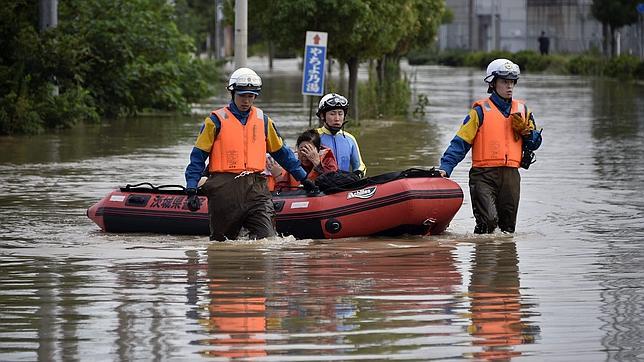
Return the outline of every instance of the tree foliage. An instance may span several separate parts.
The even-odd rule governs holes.
[[[591,7],[591,13],[595,18],[610,29],[611,45],[611,54],[615,55],[615,31],[626,25],[634,24],[638,19],[638,15],[636,7],[640,0],[593,0]]]
[[[69,63],[74,63],[75,57],[82,51],[82,47],[67,36],[55,37],[50,32],[38,34],[38,4],[24,0],[11,2],[0,8],[0,46],[4,50],[0,54],[0,134],[27,133],[37,132],[45,126],[64,125],[76,122],[81,117],[96,118],[96,113],[92,111],[92,101],[87,91],[73,82],[57,97],[53,96],[54,85],[52,76],[56,68],[72,68]]]
[[[0,134],[25,133],[37,132],[45,128],[71,126],[81,120],[96,120],[103,116],[116,117],[147,109],[166,110],[187,110],[189,102],[204,96],[207,91],[206,75],[214,75],[213,70],[193,57],[192,39],[180,32],[175,23],[174,8],[164,0],[70,0],[60,3],[57,27],[38,33],[38,2],[18,0],[0,9],[0,15],[4,20],[0,26],[1,46],[6,50],[0,57]],[[60,95],[55,95],[52,91],[57,86]]]
[[[452,12],[448,12],[443,1],[412,0],[409,5],[411,9],[408,20],[410,28],[398,41],[393,55],[398,56],[402,56],[407,55],[413,48],[422,48],[432,44],[435,40],[439,26],[447,20]]]
[[[328,56],[339,60],[349,66],[349,98],[357,101],[357,71],[360,62],[372,59],[378,59],[387,54],[398,54],[403,55],[418,42],[425,42],[433,40],[444,11],[443,0],[401,0],[397,1],[363,0],[256,0],[249,3],[249,24],[257,24],[266,38],[274,42],[281,48],[302,51],[306,31],[314,30],[327,32],[329,41]],[[355,117],[357,113],[357,102],[353,100],[351,114]]]
[[[198,53],[203,53],[206,49],[206,43],[209,36],[214,35],[215,27],[215,0],[174,0],[175,16],[175,21],[181,33],[188,35],[192,38]]]

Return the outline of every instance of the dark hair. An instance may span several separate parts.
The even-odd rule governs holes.
[[[319,151],[321,147],[321,143],[320,136],[317,130],[313,129],[310,129],[305,131],[298,137],[296,142],[296,146],[298,146],[303,142],[311,142],[316,148]]]

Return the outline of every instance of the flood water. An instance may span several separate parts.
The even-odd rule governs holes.
[[[80,127],[73,130],[39,136],[0,138],[0,361],[35,360],[216,360],[293,361],[336,360],[451,360],[628,361],[644,359],[644,156],[644,86],[611,80],[564,76],[525,74],[520,81],[516,97],[525,99],[543,130],[544,142],[530,170],[522,170],[522,190],[516,235],[475,236],[467,183],[469,156],[451,176],[465,190],[465,202],[445,234],[439,236],[326,240],[296,240],[290,237],[267,240],[212,243],[206,237],[141,234],[105,234],[85,216],[86,209],[116,186],[147,181],[156,184],[183,184],[183,174],[193,142],[203,118],[201,114],[184,117],[147,117]],[[406,68],[413,82],[414,96],[426,95],[431,103],[414,120],[361,121],[362,128],[355,130],[370,175],[413,167],[435,166],[473,101],[486,94],[480,70],[426,66]],[[264,77],[265,89],[258,103],[276,122],[290,145],[308,125],[308,102],[302,99],[296,63],[281,60],[271,75],[265,69],[265,61],[251,64]],[[197,108],[205,110],[225,102],[224,94]]]

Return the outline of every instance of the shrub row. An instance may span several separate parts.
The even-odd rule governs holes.
[[[440,52],[427,50],[413,52],[408,55],[409,63],[413,65],[428,64],[436,64],[459,67],[463,66],[484,69],[493,60],[499,58],[506,58],[510,59],[519,65],[522,71],[529,72],[545,72],[557,74],[566,74],[613,77],[623,79],[644,79],[644,62],[631,55],[623,55],[611,58],[606,58],[596,53],[586,53],[574,55],[543,55],[531,50],[525,50],[514,53],[503,51],[481,52],[469,52],[461,50],[452,50]]]

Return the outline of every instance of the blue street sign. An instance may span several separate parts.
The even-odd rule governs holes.
[[[638,6],[637,4],[636,8],[639,13],[644,13],[644,3],[638,3]]]
[[[305,49],[303,70],[302,91],[302,95],[309,95],[322,96],[324,92],[325,66],[327,42],[327,33],[323,32],[307,31]]]

